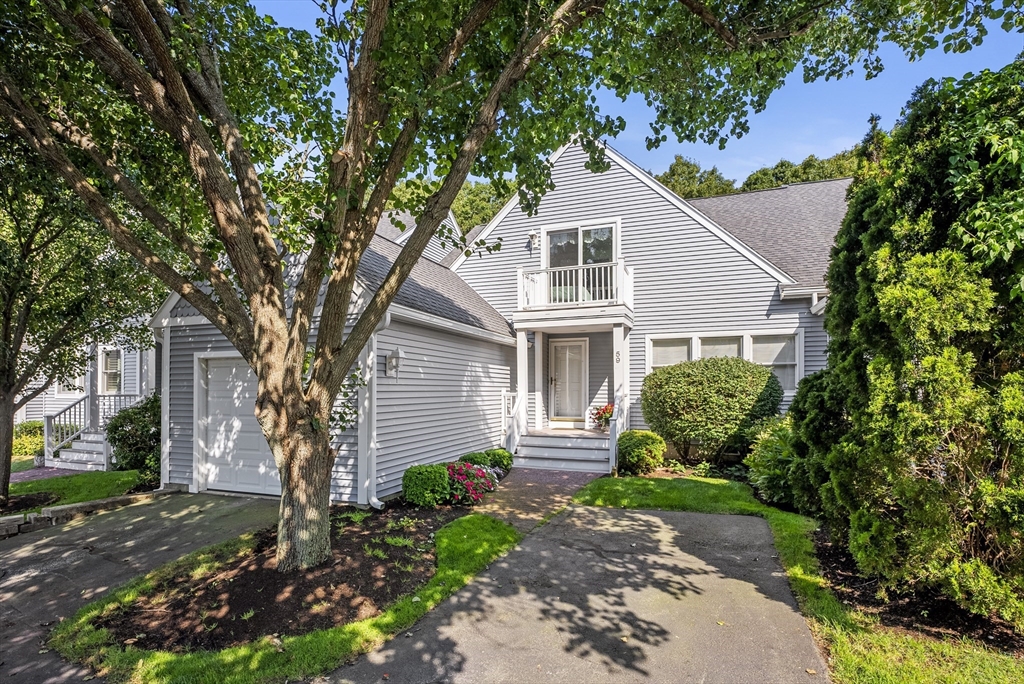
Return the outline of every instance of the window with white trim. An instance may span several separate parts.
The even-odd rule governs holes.
[[[785,392],[791,392],[796,390],[798,380],[797,373],[797,342],[796,335],[764,335],[751,337],[751,360],[756,363],[770,367],[778,378]]]
[[[691,340],[687,338],[678,338],[674,339],[651,339],[651,370],[691,360]]]
[[[79,377],[64,382],[60,381],[55,382],[55,391],[57,396],[79,396],[85,393],[85,379],[83,375]]]
[[[742,341],[742,336],[724,336],[720,337],[700,337],[700,358],[729,357],[739,358],[743,356]]]
[[[101,364],[100,391],[101,394],[116,394],[120,392],[122,367],[120,350],[114,349],[102,351],[100,357]]]

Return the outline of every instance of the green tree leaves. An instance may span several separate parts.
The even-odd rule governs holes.
[[[701,169],[699,163],[693,160],[676,154],[675,159],[665,173],[655,176],[657,180],[684,199],[691,198],[708,197],[736,192],[735,181],[726,179],[716,167],[706,170]]]

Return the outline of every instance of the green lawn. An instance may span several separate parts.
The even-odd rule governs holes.
[[[832,680],[840,684],[898,684],[922,682],[949,684],[1024,682],[1024,662],[968,641],[942,641],[896,633],[881,626],[864,614],[846,607],[834,597],[820,573],[809,533],[818,526],[813,520],[765,505],[756,500],[746,485],[726,480],[690,477],[678,479],[624,478],[603,478],[593,481],[573,498],[579,504],[620,508],[672,510],[697,512],[756,515],[766,519],[773,532],[776,546],[802,609],[816,635],[829,649]]]
[[[22,472],[30,469],[34,467],[34,456],[30,454],[28,455],[12,455],[12,473]]]
[[[87,663],[104,674],[110,682],[216,684],[246,684],[292,681],[330,671],[357,654],[367,652],[409,626],[461,587],[498,557],[512,548],[522,537],[511,527],[486,515],[472,514],[449,523],[436,533],[437,571],[430,581],[413,594],[401,598],[376,617],[295,637],[284,637],[279,648],[267,640],[219,651],[198,651],[180,654],[145,650],[113,643],[107,630],[92,625],[96,617],[132,603],[140,595],[149,593],[164,580],[183,573],[204,576],[228,559],[251,548],[251,534],[189,555],[134,580],[105,598],[84,607],[76,616],[61,623],[55,630],[50,644],[68,659]]]
[[[43,492],[52,492],[60,498],[49,506],[77,503],[122,495],[138,483],[138,472],[133,470],[129,471],[85,472],[79,474],[11,484],[10,489],[11,496]],[[12,512],[20,513],[39,512],[39,507]]]

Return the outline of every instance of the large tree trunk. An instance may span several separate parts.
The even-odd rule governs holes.
[[[14,398],[0,392],[0,504],[5,504],[9,499],[9,491],[12,462],[15,405]]]
[[[295,429],[289,431],[277,445],[272,446],[281,477],[281,492],[277,545],[278,571],[285,572],[313,567],[326,561],[330,553],[330,488],[333,457],[326,421],[319,430],[310,421],[301,421]]]

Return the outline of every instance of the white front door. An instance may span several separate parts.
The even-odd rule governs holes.
[[[206,488],[214,490],[272,495],[280,495],[280,476],[269,447],[255,418],[254,409],[257,390],[255,375],[242,359],[223,359],[210,359],[207,363],[207,388],[205,445]]]
[[[552,427],[586,427],[588,349],[588,339],[557,339],[550,342],[550,349],[551,421]]]

